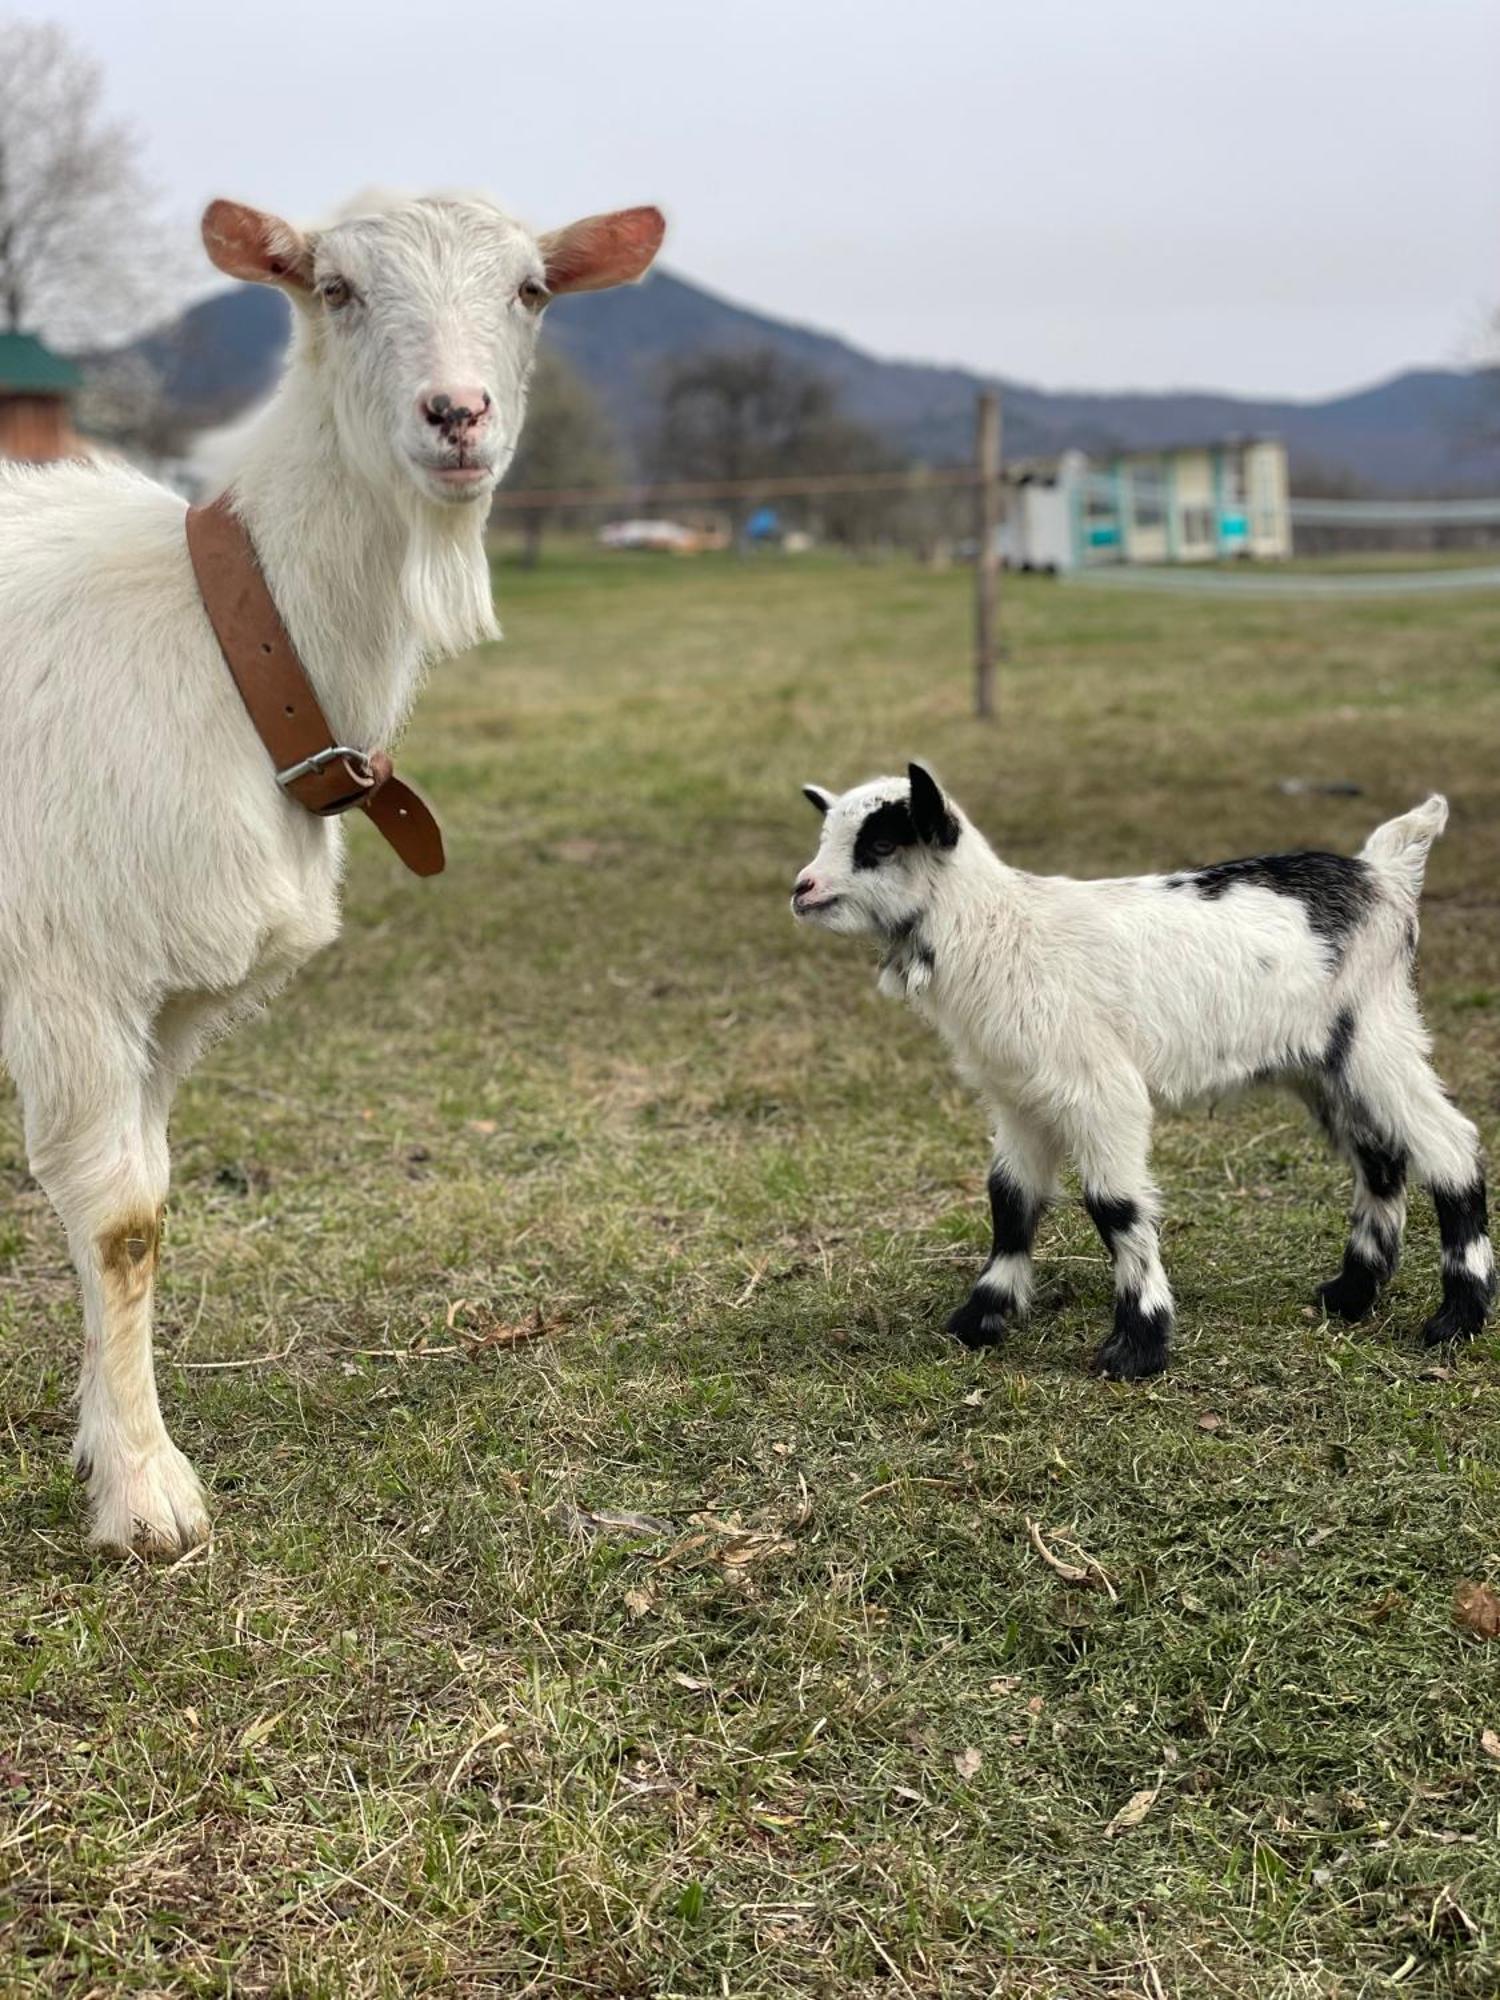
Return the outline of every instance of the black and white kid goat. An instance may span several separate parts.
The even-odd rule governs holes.
[[[1065,1158],[1077,1167],[1087,1208],[1115,1264],[1115,1322],[1096,1359],[1101,1373],[1128,1379],[1164,1368],[1173,1306],[1157,1247],[1158,1198],[1148,1172],[1153,1103],[1178,1104],[1252,1082],[1283,1082],[1303,1097],[1355,1174],[1352,1224],[1341,1271],[1318,1291],[1325,1311],[1350,1320],[1367,1315],[1398,1260],[1409,1170],[1432,1190],[1442,1241],[1442,1303],[1424,1330],[1429,1344],[1477,1334],[1495,1289],[1478,1137],[1436,1079],[1412,980],[1418,906],[1428,850],[1448,818],[1441,796],[1376,829],[1357,858],[1313,851],[1233,861],[1191,872],[1098,881],[1033,876],[1007,866],[920,764],[905,779],[880,778],[842,794],[804,788],[824,820],[820,849],[796,882],[791,908],[800,920],[883,944],[879,986],[933,1024],[997,1123],[989,1179],[994,1248],[968,1299],[950,1318],[950,1331],[971,1348],[995,1344],[1030,1303],[1034,1230]]]

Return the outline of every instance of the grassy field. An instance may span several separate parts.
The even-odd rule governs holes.
[[[440,672],[404,756],[446,816],[450,873],[419,885],[356,825],[346,935],[260,1023],[212,1056],[179,1099],[159,1360],[170,1423],[213,1487],[215,1543],[168,1570],[89,1561],[66,1455],[79,1332],[62,1236],[26,1173],[13,1106],[0,1109],[0,1371],[6,1427],[0,1650],[0,1993],[964,1997],[1494,1995],[1500,1988],[1500,1760],[1500,1652],[1454,1626],[1455,1586],[1500,1579],[1500,1341],[1446,1360],[1413,1345],[1436,1286],[1431,1210],[1417,1202],[1405,1271],[1367,1328],[1321,1326],[1307,1302],[1342,1247],[1345,1186],[1290,1104],[1273,1098],[1164,1121],[1158,1153],[1181,1326],[1171,1372],[1143,1388],[1093,1381],[1083,1364],[1109,1319],[1110,1273],[1076,1201],[1043,1226],[1038,1314],[1004,1355],[966,1356],[940,1333],[985,1247],[983,1123],[918,1025],[879,999],[860,948],[794,928],[784,899],[816,835],[799,783],[844,784],[925,753],[1011,860],[1042,871],[1121,872],[1298,844],[1346,846],[1438,784],[1455,808],[1430,876],[1422,971],[1443,1072],[1493,1142],[1500,1124],[1500,619],[1486,600],[1246,606],[1007,586],[1003,716],[987,730],[967,718],[968,580],[909,568],[556,559],[535,575],[499,574],[508,643]],[[1283,796],[1282,778],[1353,780],[1364,797]]]

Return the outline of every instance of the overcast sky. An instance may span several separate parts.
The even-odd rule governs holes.
[[[1416,364],[1465,362],[1500,295],[1500,8],[1494,0],[1255,0],[1229,7],[1158,0],[543,0],[257,1],[235,8],[187,0],[9,0],[15,11],[59,18],[106,63],[112,107],[140,130],[152,175],[185,225],[205,198],[223,193],[309,219],[365,185],[483,187],[537,227],[609,206],[656,199],[669,213],[668,265],[730,298],[846,336],[884,355],[951,361],[1055,387],[1222,387],[1249,393],[1326,394]]]

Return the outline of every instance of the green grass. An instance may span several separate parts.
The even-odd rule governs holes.
[[[1181,1325],[1171,1372],[1143,1388],[1097,1383],[1083,1366],[1108,1321],[1109,1271],[1076,1203],[1045,1225],[1037,1316],[1003,1356],[966,1357],[939,1332],[984,1247],[982,1121],[919,1026],[878,999],[861,949],[794,928],[784,898],[817,830],[797,785],[851,782],[923,752],[1017,864],[1101,874],[1305,843],[1344,846],[1440,784],[1455,810],[1431,873],[1422,973],[1443,1072],[1493,1141],[1500,1107],[1500,626],[1484,601],[1239,606],[1006,585],[1002,715],[988,730],[967,717],[968,582],[907,567],[560,558],[534,575],[500,573],[508,643],[436,676],[403,757],[445,813],[450,872],[420,885],[356,824],[346,934],[258,1024],[215,1053],[181,1095],[158,1346],[171,1426],[214,1487],[215,1544],[170,1570],[91,1562],[65,1457],[79,1332],[62,1237],[26,1172],[12,1106],[0,1122],[0,1374],[8,1439],[0,1616],[0,1990],[7,1994],[970,1996],[1492,1996],[1500,1986],[1500,1770],[1479,1739],[1500,1724],[1500,1654],[1453,1628],[1454,1585],[1500,1578],[1500,1346],[1490,1337],[1442,1369],[1412,1341],[1436,1288],[1432,1219],[1418,1203],[1405,1271],[1367,1328],[1324,1328],[1305,1303],[1339,1254],[1345,1188],[1288,1103],[1271,1099],[1163,1121],[1158,1154]],[[540,1312],[550,1334],[508,1352],[459,1339]],[[1115,1597],[1049,1570],[1027,1522],[1064,1558],[1102,1566]],[[1281,796],[1281,777],[1355,780],[1361,799]],[[579,1531],[583,1514],[648,1516],[636,1530]],[[1157,1793],[1140,1825],[1105,1836],[1136,1792]]]

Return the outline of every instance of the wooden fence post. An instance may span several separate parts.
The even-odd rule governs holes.
[[[976,459],[978,480],[976,491],[975,715],[985,720],[995,713],[995,663],[1002,654],[999,627],[999,560],[997,537],[1001,463],[1001,419],[998,393],[990,389],[979,394],[977,409]]]

